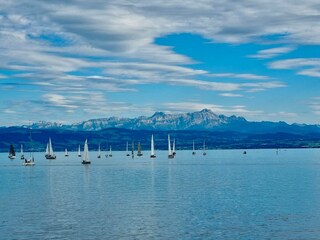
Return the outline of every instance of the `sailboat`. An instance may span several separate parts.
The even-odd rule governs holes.
[[[131,153],[131,157],[134,158],[134,142],[132,141]]]
[[[8,158],[11,159],[15,159],[16,156],[14,146],[11,144],[10,146]]]
[[[32,140],[31,133],[31,127],[29,127],[30,129],[30,137],[29,135],[30,143],[30,154],[28,158],[24,158],[24,162],[23,165],[26,166],[34,166],[35,164],[33,152]],[[30,126],[30,123],[29,124]]]
[[[175,156],[176,155],[175,146],[175,140],[174,138],[173,144],[172,155]]]
[[[81,153],[80,146],[79,144],[78,151],[78,157],[81,157]]]
[[[65,157],[68,157],[69,156],[67,148],[65,148]]]
[[[128,140],[126,143],[126,156],[130,156],[129,151]]]
[[[138,151],[137,156],[142,156],[143,155],[141,151],[141,145],[139,141],[138,143]]]
[[[192,155],[195,155],[196,154],[195,149],[195,143],[193,139],[193,148]]]
[[[98,149],[98,154],[97,158],[101,158],[101,154],[100,143]]]
[[[83,159],[82,164],[91,164],[91,161],[89,159],[89,153],[87,139],[86,140],[84,146],[84,155]]]
[[[151,149],[150,158],[156,158],[155,152],[154,149],[154,139],[152,134],[151,139]]]
[[[51,140],[51,138],[49,138],[49,143],[47,145],[46,153],[45,155],[46,159],[53,160],[51,159],[56,159],[56,156],[53,151]],[[48,149],[48,153],[47,150],[47,148]]]
[[[171,145],[170,136],[168,133],[168,159],[173,159],[174,157],[173,153],[172,155]]]
[[[206,149],[205,145],[205,141],[204,140],[203,147],[203,154],[205,157],[206,153],[205,149]]]
[[[20,149],[21,154],[20,159],[23,160],[24,160],[25,156],[24,158],[23,146],[21,143],[21,151]]]
[[[112,157],[112,148],[110,144],[109,157]]]

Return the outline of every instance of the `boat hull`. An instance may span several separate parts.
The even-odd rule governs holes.
[[[87,165],[87,164],[91,164],[91,162],[89,161],[82,161],[82,164]]]

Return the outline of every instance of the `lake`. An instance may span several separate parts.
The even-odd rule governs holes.
[[[97,152],[90,152],[91,165],[83,166],[75,151],[66,158],[63,153],[57,153],[57,160],[46,160],[43,153],[35,153],[36,167],[23,167],[19,154],[17,159],[9,160],[6,153],[0,153],[0,239],[184,239],[282,239],[320,239],[320,149],[298,149],[278,150],[268,150],[247,150],[247,154],[243,155],[243,150],[209,150],[204,157],[199,150],[194,157],[190,151],[178,151],[175,159],[167,160],[166,151],[156,151],[157,158],[151,161],[148,151],[141,157],[126,157],[124,152],[113,152],[113,157],[97,159]]]

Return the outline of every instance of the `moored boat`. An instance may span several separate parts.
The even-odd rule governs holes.
[[[86,138],[84,146],[84,151],[83,155],[84,155],[82,162],[82,164],[86,165],[87,164],[91,164],[91,161],[89,160],[89,156],[88,143]]]

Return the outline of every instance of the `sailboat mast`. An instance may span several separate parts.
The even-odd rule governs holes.
[[[154,155],[154,143],[153,134],[151,137],[151,155]]]
[[[168,155],[171,156],[172,155],[171,146],[170,136],[168,133]]]

